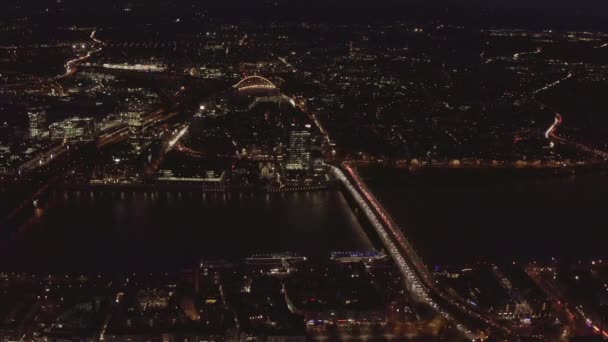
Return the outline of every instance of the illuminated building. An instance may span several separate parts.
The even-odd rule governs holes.
[[[28,128],[29,130],[28,134],[30,139],[38,139],[42,138],[46,131],[46,111],[41,108],[33,108],[28,111]]]
[[[361,251],[357,252],[331,252],[331,260],[343,263],[371,262],[375,260],[380,260],[386,258],[386,254],[384,252],[372,251]]]
[[[173,293],[169,291],[164,290],[150,289],[146,289],[138,291],[137,296],[137,301],[141,310],[146,310],[150,309],[155,310],[167,308],[170,300]]]
[[[160,170],[158,180],[166,182],[185,182],[196,183],[200,182],[205,183],[221,183],[225,178],[225,172],[216,170],[205,170],[203,175],[191,175],[193,176],[178,175],[174,174],[174,172],[170,170]]]
[[[125,63],[121,64],[113,63],[104,63],[102,66],[103,68],[110,69],[124,70],[133,71],[159,72],[166,71],[166,66],[159,64],[129,64]]]
[[[71,118],[51,124],[49,128],[51,140],[56,141],[72,142],[81,141],[89,141],[94,139],[95,135],[95,124],[93,118]]]
[[[306,125],[304,130],[295,127],[290,131],[289,138],[289,155],[286,167],[289,170],[304,170],[309,168],[310,164],[310,158],[311,134],[309,130],[310,125]]]
[[[271,179],[275,176],[274,167],[271,162],[264,162],[260,161],[259,163],[260,177],[264,179]]]
[[[129,133],[129,140],[133,148],[136,153],[142,150],[143,144],[143,120],[142,116],[140,112],[131,111],[126,114]]]

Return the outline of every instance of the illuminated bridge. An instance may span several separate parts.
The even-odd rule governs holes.
[[[402,274],[409,291],[416,300],[427,304],[439,313],[447,320],[452,322],[470,339],[474,340],[477,336],[460,323],[457,317],[466,317],[468,321],[480,323],[502,334],[512,335],[513,331],[500,323],[492,316],[485,312],[481,312],[476,308],[472,307],[461,299],[445,293],[439,286],[433,276],[397,225],[360,178],[357,171],[346,161],[341,168],[329,165],[331,173],[341,183],[363,212],[382,242],[389,255],[393,258]]]
[[[279,88],[269,80],[261,76],[253,75],[255,76],[250,76],[246,77],[234,85],[233,84],[233,88],[240,92],[256,92],[275,91]]]

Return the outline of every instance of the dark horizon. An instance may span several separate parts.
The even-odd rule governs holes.
[[[608,185],[608,1],[540,0],[299,0],[3,0],[0,16],[0,341],[176,342],[433,341],[573,341],[608,338],[608,261],[604,203]]]
[[[144,21],[152,19],[179,16],[187,20],[190,11],[202,10],[207,12],[211,18],[233,21],[252,21],[260,24],[276,22],[303,21],[337,23],[355,23],[359,24],[397,22],[423,23],[434,20],[447,24],[494,28],[525,27],[530,28],[607,30],[608,3],[600,0],[577,1],[573,0],[497,0],[493,1],[427,0],[402,1],[398,0],[360,0],[350,1],[344,0],[314,1],[258,0],[197,1],[189,0],[117,0],[107,1],[89,0],[42,1],[30,0],[26,1],[8,0],[0,17],[8,19],[27,14],[37,13],[42,21],[50,20],[55,23],[59,20],[76,24],[82,24],[87,21],[103,24],[120,24],[121,17],[106,17],[111,13],[119,13],[126,7],[132,8],[131,18]]]

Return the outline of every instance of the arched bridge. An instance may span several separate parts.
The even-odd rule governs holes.
[[[271,81],[261,76],[253,75],[255,76],[250,76],[246,77],[234,85],[233,86],[238,92],[247,91],[270,90],[274,90],[278,89]]]

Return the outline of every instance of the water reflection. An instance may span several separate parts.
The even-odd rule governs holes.
[[[11,241],[8,253],[16,262],[8,266],[17,268],[55,270],[80,269],[146,269],[159,270],[170,269],[197,262],[201,258],[222,258],[238,260],[257,252],[293,251],[312,258],[328,258],[331,251],[372,249],[372,245],[341,193],[332,191],[303,193],[262,193],[232,194],[220,193],[185,194],[168,192],[156,193],[95,192],[89,196],[79,196],[77,192],[62,192],[53,194],[35,220],[30,220],[21,234]],[[0,262],[0,266],[5,267],[8,262]]]

